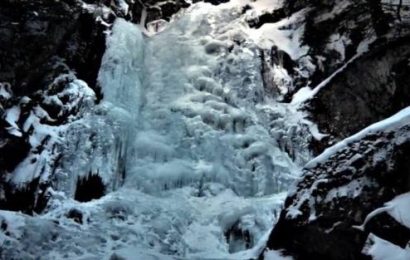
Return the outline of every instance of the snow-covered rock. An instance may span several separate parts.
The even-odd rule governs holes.
[[[409,165],[410,139],[410,108],[406,108],[390,118],[377,123],[329,148],[305,166],[302,177],[297,183],[289,194],[279,221],[272,232],[267,245],[272,249],[283,249],[298,259],[362,259],[367,236],[371,233],[404,249],[408,246],[410,238],[410,231],[408,225],[408,209],[410,202],[408,198],[410,169]],[[374,248],[365,252],[373,256],[378,249]]]
[[[410,71],[409,60],[410,56],[409,37],[401,37],[399,38],[390,40],[384,43],[379,43],[369,47],[368,52],[352,61],[338,73],[334,75],[313,90],[317,93],[307,101],[307,107],[310,112],[312,121],[317,123],[322,132],[329,134],[330,138],[325,142],[325,146],[347,137],[352,134],[369,125],[390,116],[409,105],[408,101],[410,97],[408,75]]]

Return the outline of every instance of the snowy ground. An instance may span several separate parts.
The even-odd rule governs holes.
[[[297,111],[297,105],[277,103],[275,98],[266,94],[261,75],[260,49],[275,44],[296,60],[307,52],[298,42],[304,27],[297,26],[302,12],[282,22],[255,30],[248,27],[245,19],[269,7],[280,6],[280,1],[267,0],[255,2],[239,0],[217,6],[201,3],[193,5],[160,32],[146,31],[142,33],[137,26],[118,19],[114,25],[98,78],[104,93],[104,100],[97,107],[84,106],[81,119],[76,119],[66,128],[57,130],[67,138],[59,141],[63,144],[63,163],[55,172],[53,198],[45,215],[30,217],[8,212],[0,212],[0,219],[9,232],[0,236],[5,256],[14,257],[52,259],[105,259],[116,256],[132,259],[236,259],[249,259],[259,254],[282,205],[288,185],[297,177],[302,165],[311,158],[306,145],[310,135],[304,115]],[[86,176],[90,172],[100,175],[110,192],[101,199],[81,204],[73,200],[77,178]],[[243,15],[242,9],[245,4],[253,5],[254,9]],[[76,223],[70,217],[76,212],[82,212]],[[89,88],[78,89],[89,95]],[[24,178],[16,178],[15,183],[24,182]],[[282,31],[282,27],[297,29]]]

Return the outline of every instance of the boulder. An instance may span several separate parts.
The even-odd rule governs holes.
[[[375,235],[394,244],[403,248],[407,245],[410,239],[410,228],[402,223],[386,210],[380,210],[387,203],[399,195],[410,191],[410,110],[406,109],[394,117],[373,125],[357,134],[330,148],[305,166],[302,176],[286,200],[285,205],[278,222],[270,235],[267,245],[269,249],[281,250],[297,259],[344,259],[370,259],[362,252],[369,234]],[[378,210],[384,214],[375,214]]]

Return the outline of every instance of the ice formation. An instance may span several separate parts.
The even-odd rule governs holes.
[[[296,178],[300,168],[310,157],[306,144],[310,136],[306,122],[294,104],[278,103],[275,98],[267,94],[262,80],[260,50],[265,27],[258,31],[249,28],[243,18],[241,0],[217,6],[198,2],[160,32],[148,38],[144,33],[153,34],[121,19],[117,19],[109,36],[98,79],[104,97],[98,105],[94,106],[85,101],[94,99],[93,92],[80,81],[73,83],[79,92],[83,92],[81,118],[73,120],[66,129],[60,129],[65,135],[58,146],[63,156],[62,163],[53,175],[53,198],[46,214],[35,219],[14,214],[16,220],[14,236],[22,241],[20,247],[49,237],[53,248],[32,251],[26,250],[27,255],[41,255],[46,259],[78,258],[97,259],[119,256],[132,259],[166,259],[165,256],[192,259],[248,259],[258,255],[281,207],[288,185]],[[74,200],[79,180],[98,176],[106,189],[101,199],[80,203]],[[301,27],[293,32],[279,30],[277,25],[270,29],[274,38],[264,39],[274,42],[281,41],[291,56],[299,57],[304,51],[298,42]],[[28,232],[30,226],[44,231],[37,234]],[[0,217],[7,222],[11,213],[1,212]],[[8,120],[13,125],[15,111],[10,111]],[[76,224],[69,216],[80,211]],[[58,220],[60,226],[56,227],[53,220]],[[268,4],[266,0],[256,10]]]

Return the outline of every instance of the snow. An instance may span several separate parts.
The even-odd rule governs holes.
[[[24,217],[22,214],[1,210],[0,211],[0,222],[7,224],[7,231],[8,231],[13,234],[13,236],[17,237],[21,237],[23,234],[21,229],[25,224]]]
[[[402,126],[409,124],[410,120],[410,107],[408,107],[403,109],[394,115],[388,118],[373,124],[369,126],[357,133],[347,138],[328,148],[321,154],[307,163],[304,168],[313,168],[318,164],[322,162],[327,160],[327,159],[338,151],[342,150],[350,144],[361,139],[367,135],[374,133],[382,132]]]
[[[153,250],[147,250],[146,248],[126,247],[121,249],[114,251],[112,255],[118,257],[119,259],[130,260],[136,259],[153,260],[159,260],[157,259],[166,260],[175,260],[175,258],[174,257],[161,254]]]
[[[292,260],[293,258],[289,256],[283,256],[280,252],[273,250],[267,250],[264,254],[264,259],[267,260]]]
[[[391,201],[386,203],[386,206],[390,208],[388,211],[389,216],[390,215],[397,221],[403,225],[409,228],[410,228],[410,214],[409,216],[410,208],[410,192],[408,193],[402,194],[396,197]]]
[[[362,225],[357,228],[363,229],[368,222],[374,217],[382,213],[386,212],[391,216],[398,222],[406,227],[410,228],[410,217],[408,213],[410,210],[410,193],[405,193],[395,197],[394,199],[388,202],[382,207],[376,209],[369,213],[366,217]]]
[[[300,104],[313,97],[317,92],[315,92],[308,86],[306,86],[301,88],[293,95],[292,100],[292,104]]]
[[[298,92],[294,94],[291,103],[297,106],[302,104],[307,101],[311,99],[324,88],[338,75],[345,70],[348,66],[354,62],[365,53],[367,52],[370,44],[375,41],[376,38],[370,38],[360,43],[357,49],[357,53],[351,58],[347,61],[338,69],[334,72],[328,77],[315,87],[313,89],[309,86],[302,87]],[[337,49],[340,53],[344,51],[341,48],[340,43],[332,47]],[[347,40],[342,38],[338,40],[346,41]]]
[[[338,69],[327,78],[324,80],[318,85],[312,89],[310,86],[305,86],[298,90],[298,92],[293,95],[292,101],[291,103],[296,105],[301,104],[314,97],[320,90],[328,85],[333,79],[335,77],[342,72],[354,61],[359,57],[361,56],[361,54],[357,54],[350,59],[350,60],[345,63]]]
[[[302,46],[301,40],[304,32],[304,25],[303,21],[307,10],[303,9],[290,17],[282,20],[276,23],[267,23],[263,25],[258,29],[254,29],[250,31],[251,37],[256,40],[257,44],[262,48],[267,49],[273,46],[277,46],[279,49],[284,51],[295,61],[306,55],[309,49],[307,46]],[[293,28],[285,29],[292,24],[299,27]]]
[[[129,6],[125,0],[117,0],[118,2],[118,6],[119,4],[120,9],[124,15],[127,15],[129,11]]]
[[[84,10],[90,13],[92,13],[96,15],[96,21],[100,21],[102,25],[107,25],[107,23],[103,20],[107,20],[108,19],[110,14],[113,14],[113,11],[108,7],[104,5],[94,4],[88,4],[83,1],[81,1],[81,5]],[[126,1],[124,0],[119,0],[122,1]]]
[[[246,0],[234,0],[230,1],[232,5],[248,5],[252,7],[252,11],[257,13],[258,14],[266,13],[267,12],[271,12],[277,9],[283,5],[284,1],[282,0],[260,0],[256,1]]]
[[[7,100],[11,98],[12,96],[11,85],[6,83],[0,83],[0,97],[1,97]]]
[[[333,50],[339,53],[340,57],[339,61],[342,62],[345,60],[345,56],[346,48],[347,45],[351,44],[351,40],[346,37],[346,36],[338,34],[332,34],[327,45],[327,49]]]
[[[7,129],[10,134],[20,137],[22,136],[22,134],[18,125],[17,126],[17,122],[20,116],[21,110],[20,112],[20,107],[17,105],[10,108],[5,111],[5,120],[11,125]]]
[[[404,249],[387,241],[382,239],[371,233],[370,232],[368,239],[368,245],[363,249],[363,253],[372,257],[373,260],[406,260],[410,259],[410,247],[408,246]]]
[[[65,132],[68,126],[63,124],[58,126],[48,124],[47,122],[55,122],[44,109],[40,105],[36,105],[30,112],[30,113],[19,130],[26,133],[31,131],[28,142],[32,147],[28,155],[7,177],[10,180],[18,187],[23,187],[37,177],[41,181],[47,181],[54,170],[53,164],[58,156],[56,153],[56,146],[61,145],[66,140],[62,136]],[[75,79],[65,87],[61,92],[51,95],[44,95],[43,99],[44,103],[61,107],[61,112],[70,112],[77,109],[80,114],[86,110],[90,109],[90,107],[94,102],[95,98],[95,94],[87,85],[84,81]],[[10,122],[16,121],[20,113],[20,106],[15,106],[10,109],[8,119]],[[73,77],[73,75],[62,75],[55,79],[55,83]],[[19,105],[30,101],[29,98],[23,98]],[[69,120],[75,120],[75,117],[70,117]],[[65,104],[63,104],[62,99],[65,99]]]

